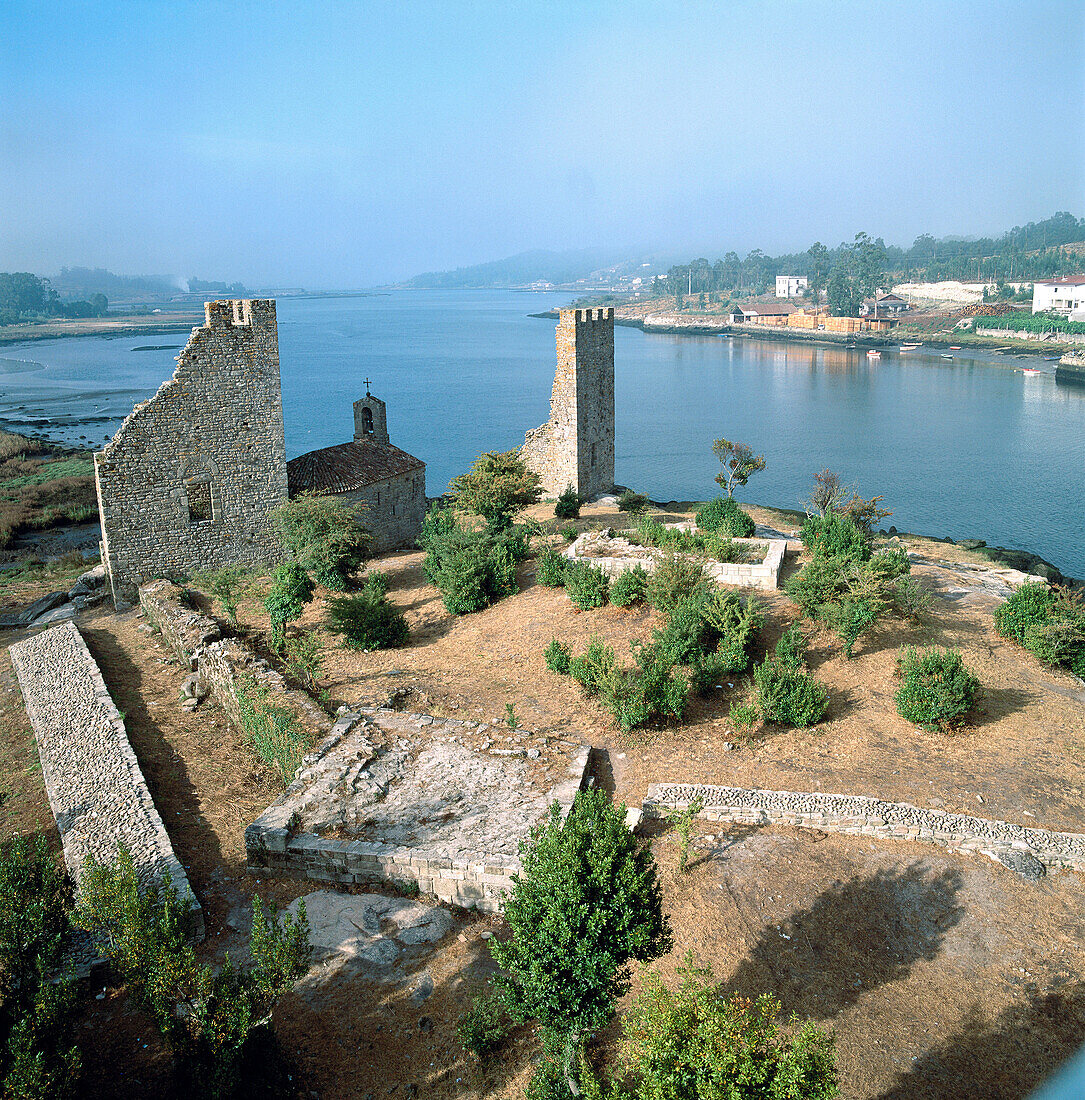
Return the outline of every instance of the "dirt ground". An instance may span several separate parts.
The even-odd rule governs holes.
[[[1085,692],[1074,678],[1050,671],[993,632],[993,596],[959,592],[960,577],[939,566],[917,566],[916,574],[954,598],[939,597],[924,628],[888,629],[861,644],[849,663],[828,636],[811,630],[810,665],[832,694],[829,714],[813,731],[761,728],[744,740],[727,721],[728,706],[746,690],[742,677],[693,705],[686,725],[620,736],[605,711],[543,665],[542,650],[554,635],[580,649],[597,633],[621,653],[660,621],[649,609],[575,611],[563,593],[533,584],[531,561],[521,569],[521,593],[475,615],[453,618],[421,575],[419,554],[402,552],[372,564],[389,575],[389,598],[406,613],[412,637],[403,649],[364,655],[341,649],[328,637],[322,681],[333,703],[383,702],[395,692],[406,709],[467,718],[503,719],[509,702],[523,726],[559,731],[596,745],[595,778],[620,800],[638,804],[649,782],[683,779],[780,789],[862,794],[1058,829],[1082,830],[1085,777]],[[657,966],[670,977],[688,948],[727,985],[748,994],[773,992],[787,1011],[810,1017],[835,1031],[843,1095],[848,1098],[1020,1097],[1085,1040],[1085,879],[1065,873],[1030,883],[986,859],[952,856],[935,847],[780,828],[722,828],[701,823],[691,870],[678,873],[676,837],[664,828],[649,837],[659,865],[676,948]],[[462,1055],[455,1034],[455,1019],[492,971],[485,935],[500,930],[500,920],[458,913],[454,930],[437,949],[383,984],[325,966],[279,1004],[274,1024],[297,1097],[399,1096],[509,1100],[522,1095],[535,1047],[526,1031],[485,1072]],[[177,696],[184,671],[136,611],[119,615],[99,608],[79,620],[121,712],[169,834],[208,916],[208,954],[243,953],[249,900],[254,891],[285,903],[316,884],[258,881],[244,870],[243,827],[276,796],[275,782],[211,702],[188,714]],[[86,1097],[174,1097],[168,1056],[145,1018],[107,981],[89,984],[78,1034],[85,1037]],[[893,664],[903,642],[956,645],[982,681],[985,694],[972,724],[949,736],[919,732],[895,713]],[[33,740],[5,652],[0,655],[0,758],[6,775],[0,833],[54,831],[41,786]],[[763,646],[771,646],[796,611],[782,596],[768,594]],[[614,509],[586,509],[580,527],[619,521]],[[917,543],[921,553],[976,561],[955,547]],[[433,993],[420,1003],[409,994],[422,970],[433,981]],[[789,531],[788,517],[752,509],[758,521]],[[243,606],[242,620],[262,627],[254,597]],[[302,625],[319,623],[317,600]]]

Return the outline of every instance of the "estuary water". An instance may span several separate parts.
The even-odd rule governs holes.
[[[903,354],[887,348],[876,361],[863,352],[754,339],[657,335],[619,326],[616,330],[616,480],[656,499],[705,499],[716,492],[712,441],[720,436],[746,442],[765,455],[767,467],[736,495],[741,499],[790,509],[800,507],[816,471],[831,467],[866,497],[881,493],[898,529],[1033,550],[1076,577],[1085,577],[1085,388],[1055,384],[1052,363],[965,350],[941,359],[942,348]],[[435,496],[482,451],[519,446],[526,430],[546,420],[555,359],[554,322],[528,316],[569,302],[569,295],[484,291],[407,291],[361,297],[280,300],[278,306],[287,457],[352,438],[352,401],[365,393],[365,378],[387,405],[391,441],[427,462],[428,492]],[[135,402],[146,399],[170,376],[185,335],[109,339],[81,337],[0,348],[0,426],[95,448],[114,433]],[[1039,376],[1021,374],[1022,367],[1045,368]]]

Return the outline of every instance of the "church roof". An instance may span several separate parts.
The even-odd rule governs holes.
[[[309,452],[287,462],[289,496],[293,497],[304,492],[331,494],[357,490],[386,479],[426,467],[423,462],[391,444],[364,441],[345,443]]]

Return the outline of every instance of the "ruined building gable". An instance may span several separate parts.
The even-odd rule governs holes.
[[[174,373],[153,398],[136,406],[111,442],[94,458],[104,556],[115,599],[129,598],[137,585],[148,579],[220,566],[275,560],[281,553],[268,514],[288,497],[275,304],[272,300],[231,300],[206,303],[204,325],[194,328]]]
[[[570,484],[580,495],[590,498],[612,490],[614,483],[614,310],[610,309],[562,310],[556,332],[557,365],[552,392],[550,418],[545,424],[528,432],[521,453],[527,465],[541,476],[546,495],[557,496]]]

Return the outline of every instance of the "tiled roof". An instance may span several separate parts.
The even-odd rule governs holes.
[[[368,441],[345,443],[306,453],[289,461],[287,467],[289,496],[293,497],[303,492],[330,494],[356,490],[397,475],[424,468],[423,462],[391,444],[383,444]]]

